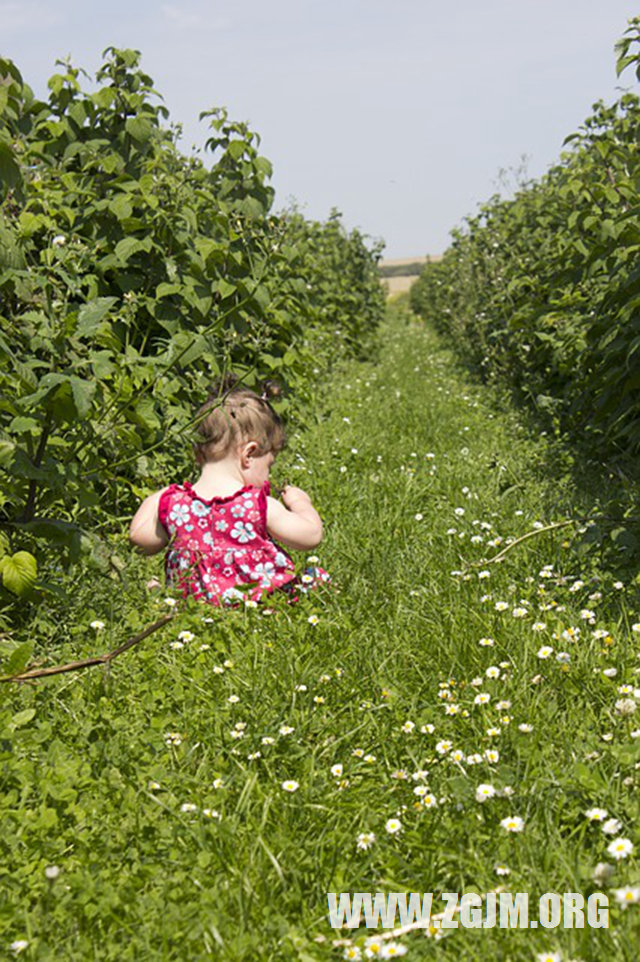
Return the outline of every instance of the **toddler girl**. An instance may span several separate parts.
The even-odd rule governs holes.
[[[291,557],[274,539],[295,550],[309,550],[322,541],[322,522],[308,495],[298,487],[286,484],[281,494],[284,505],[270,495],[269,470],[286,441],[282,422],[265,395],[261,397],[247,388],[236,386],[237,379],[231,375],[221,379],[197,414],[199,441],[194,446],[195,457],[202,470],[197,483],[174,483],[144,500],[131,522],[129,539],[149,556],[168,547],[165,562],[166,583],[215,605],[258,599],[265,593],[281,587],[296,601],[298,589],[304,592],[317,583],[330,580],[328,573],[319,568],[310,568],[298,579]]]

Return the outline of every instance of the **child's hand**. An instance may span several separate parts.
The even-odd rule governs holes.
[[[287,508],[294,509],[296,505],[303,504],[307,505],[311,504],[311,499],[307,493],[302,489],[293,485],[287,484],[283,486],[281,493],[282,500]]]

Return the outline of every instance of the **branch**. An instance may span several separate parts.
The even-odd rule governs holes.
[[[465,562],[467,567],[478,567],[487,565],[493,563],[502,559],[506,553],[516,546],[529,538],[544,532],[566,526],[572,524],[583,523],[583,519],[571,519],[560,522],[556,522],[546,526],[532,530],[509,544],[496,555],[489,559],[483,559],[478,562]]]
[[[117,648],[105,654],[61,665],[27,671],[16,675],[0,676],[0,682],[29,680],[35,678],[54,675],[77,670],[99,664],[108,664],[114,659],[174,619],[177,613],[170,613],[157,620]]]

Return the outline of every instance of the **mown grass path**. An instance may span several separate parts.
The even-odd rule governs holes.
[[[462,374],[435,336],[402,310],[392,311],[382,333],[379,360],[343,364],[274,471],[275,483],[286,479],[309,490],[325,519],[326,537],[317,554],[339,591],[324,590],[293,608],[276,598],[272,615],[260,609],[217,613],[194,605],[171,627],[117,661],[106,675],[99,669],[2,692],[16,711],[36,710],[3,744],[2,952],[18,939],[28,942],[21,955],[28,959],[314,960],[365,957],[364,930],[335,932],[327,921],[327,892],[488,892],[497,887],[530,894],[529,918],[537,918],[537,899],[544,892],[610,891],[610,928],[515,930],[451,928],[443,939],[415,931],[396,940],[409,958],[530,960],[543,951],[562,952],[562,959],[633,959],[638,906],[618,907],[612,890],[639,884],[634,818],[637,814],[638,715],[634,713],[639,628],[636,589],[581,571],[569,546],[572,528],[540,534],[514,547],[500,564],[476,564],[536,526],[584,512],[560,467],[561,452]],[[164,596],[149,597],[142,585],[160,563],[135,559],[123,591],[78,578],[71,610],[60,628],[58,661],[112,646],[165,610]],[[611,878],[593,880],[598,862],[614,867]],[[88,624],[98,617],[107,626],[95,637]]]

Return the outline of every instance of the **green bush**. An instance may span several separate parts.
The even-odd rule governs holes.
[[[79,70],[64,63],[64,71],[50,78],[48,102],[37,100],[11,61],[0,61],[0,466],[0,567],[5,595],[18,596],[49,586],[37,577],[34,555],[53,552],[69,563],[86,553],[105,571],[119,564],[95,535],[96,524],[115,530],[143,495],[169,473],[183,468],[193,425],[192,412],[205,399],[212,378],[231,369],[251,386],[274,375],[286,386],[306,384],[315,364],[329,362],[338,339],[341,350],[354,353],[383,314],[383,298],[375,271],[380,249],[368,249],[359,233],[347,234],[334,213],[326,224],[309,223],[294,212],[272,215],[271,163],[258,153],[259,137],[243,123],[231,122],[222,107],[202,112],[212,131],[205,147],[215,155],[210,169],[198,157],[185,157],[178,151],[179,128],[161,126],[168,116],[133,50],[107,49],[95,92],[82,91]]]

